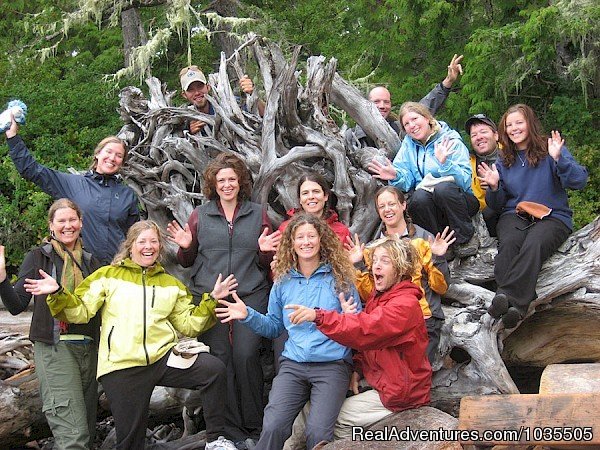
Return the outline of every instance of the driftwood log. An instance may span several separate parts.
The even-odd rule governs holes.
[[[275,45],[253,35],[237,51],[250,52],[257,64],[262,80],[254,80],[263,90],[266,109],[262,119],[256,112],[257,92],[240,100],[228,79],[228,68],[239,74],[246,73],[239,65],[239,54],[221,58],[219,72],[209,76],[210,98],[217,115],[207,116],[188,108],[171,106],[175,91],[170,91],[156,78],[147,79],[148,95],[136,87],[127,87],[121,91],[119,113],[125,124],[118,134],[130,144],[130,154],[124,174],[128,183],[138,194],[148,216],[164,228],[171,219],[184,224],[196,205],[202,204],[202,173],[209,161],[222,151],[234,152],[246,162],[253,176],[253,200],[266,205],[272,221],[277,226],[285,217],[285,211],[295,206],[296,178],[305,169],[320,171],[332,183],[340,218],[366,242],[371,239],[379,221],[372,200],[378,184],[364,168],[374,156],[382,154],[392,157],[400,142],[374,106],[336,72],[336,60],[317,56],[300,62],[298,49],[288,57]],[[456,416],[461,397],[469,395],[519,392],[506,366],[543,366],[553,363],[600,361],[600,331],[596,325],[600,319],[600,218],[574,234],[545,265],[538,280],[538,298],[532,305],[526,318],[514,330],[507,330],[485,312],[493,296],[493,264],[497,242],[489,236],[479,216],[474,219],[481,244],[477,256],[451,261],[453,281],[445,297],[446,322],[443,329],[440,348],[434,366],[432,405]],[[188,391],[156,389],[151,408],[156,414],[168,409],[178,413],[185,404],[191,416],[200,409],[199,399]],[[328,115],[329,106],[344,111],[375,138],[380,148],[362,149],[342,137],[348,126],[339,127]],[[181,128],[188,119],[200,119],[211,127],[213,133],[209,137],[191,135]],[[170,272],[184,280],[189,276],[173,259],[175,248],[170,247],[165,265]],[[187,449],[202,444],[178,438],[177,443]],[[191,423],[186,423],[184,437],[195,432]],[[3,383],[0,387],[0,400],[5,390],[15,389]]]

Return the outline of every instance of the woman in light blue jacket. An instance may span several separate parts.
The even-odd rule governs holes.
[[[374,160],[369,166],[375,177],[383,180],[409,194],[408,211],[414,223],[435,234],[441,233],[447,225],[455,232],[457,256],[464,257],[477,253],[477,244],[473,226],[470,218],[478,212],[478,202],[471,189],[472,172],[469,161],[469,153],[458,132],[450,128],[446,123],[436,120],[427,108],[416,102],[406,102],[401,106],[399,120],[407,134],[392,164],[389,160],[381,161]]]
[[[337,236],[321,218],[305,213],[299,213],[294,215],[284,233],[277,254],[277,261],[274,269],[275,283],[270,293],[268,313],[264,315],[247,306],[234,294],[234,302],[221,301],[222,307],[216,309],[217,315],[223,323],[238,319],[257,333],[272,339],[278,337],[286,328],[289,336],[285,344],[280,363],[280,370],[274,380],[268,404],[265,410],[262,432],[255,449],[280,449],[291,433],[293,421],[307,401],[311,400],[311,408],[306,427],[307,447],[311,449],[321,441],[332,441],[335,422],[347,390],[351,371],[351,356],[350,349],[331,340],[318,330],[312,321],[294,325],[285,309],[292,304],[341,312],[345,309],[354,310],[354,299],[359,298],[353,283],[354,277],[354,268]],[[356,301],[356,308],[360,309],[360,302]]]

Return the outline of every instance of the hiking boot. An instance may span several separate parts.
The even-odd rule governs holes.
[[[502,315],[502,320],[506,329],[515,328],[522,319],[522,315],[517,308],[510,306],[506,313]]]
[[[464,258],[476,255],[478,251],[479,247],[479,239],[475,233],[468,242],[460,244],[455,244],[454,250],[456,257],[460,258]]]
[[[508,299],[506,295],[501,293],[499,293],[494,296],[490,306],[487,311],[489,315],[495,319],[498,319],[509,311],[509,304]]]

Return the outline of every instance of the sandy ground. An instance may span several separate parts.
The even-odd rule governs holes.
[[[2,305],[0,308],[0,331],[7,333],[18,333],[22,334],[26,336],[29,334],[29,327],[31,322],[31,318],[32,312],[28,310],[23,312],[16,316],[11,315],[8,311],[6,311]]]

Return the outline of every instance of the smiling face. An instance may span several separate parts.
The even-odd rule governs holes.
[[[239,179],[233,168],[225,168],[218,171],[216,175],[216,191],[222,203],[227,203],[237,201],[237,198],[240,191]]]
[[[320,238],[316,229],[312,224],[305,223],[299,226],[295,231],[293,238],[293,249],[297,256],[299,264],[306,263],[314,263],[320,261]]]
[[[376,198],[376,205],[378,213],[382,221],[388,230],[396,228],[403,224],[405,226],[404,212],[406,208],[406,202],[401,203],[396,195],[395,196],[392,192],[384,191]]]
[[[82,225],[82,220],[74,209],[66,207],[64,208],[57,209],[52,219],[49,223],[49,228],[54,237],[59,241],[65,245],[68,249],[73,250],[77,240],[79,238]]]
[[[480,156],[484,156],[493,153],[497,146],[498,137],[498,133],[493,130],[489,125],[479,122],[481,123],[474,123],[470,129],[470,135],[471,145],[474,151]]]
[[[207,113],[209,108],[208,107],[208,100],[206,96],[210,90],[210,86],[199,81],[194,81],[188,86],[187,90],[182,92],[182,96],[190,103],[194,105],[199,111]]]
[[[391,111],[391,95],[388,89],[384,87],[376,87],[370,91],[369,96],[369,100],[374,103],[384,119],[387,119]]]
[[[301,208],[308,213],[320,217],[323,213],[329,196],[325,194],[322,187],[318,183],[307,180],[302,183],[300,187],[300,196],[299,200]]]
[[[424,142],[431,133],[432,131],[431,125],[426,117],[414,111],[410,111],[405,114],[401,118],[403,127],[407,134],[414,139],[419,141]]]
[[[374,278],[375,288],[377,291],[382,292],[386,291],[399,281],[399,275],[393,263],[393,260],[386,248],[378,247],[374,251],[372,257],[372,266],[371,270]]]
[[[506,117],[505,123],[506,129],[506,133],[511,141],[514,143],[519,150],[524,150],[527,148],[529,139],[529,127],[524,115],[519,111],[510,113]]]
[[[131,249],[131,258],[134,262],[142,267],[148,267],[153,265],[159,257],[160,251],[160,241],[155,229],[146,229],[140,233],[133,243]]]
[[[123,164],[125,156],[125,150],[122,144],[118,143],[108,143],[93,157],[97,160],[95,169],[97,173],[107,175],[113,175],[119,171]]]

